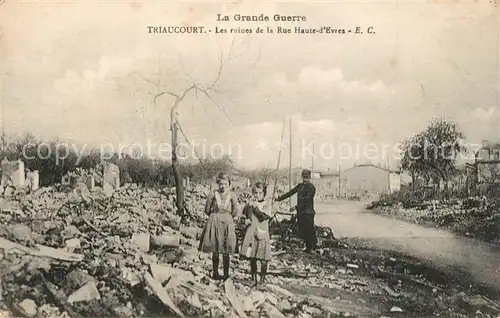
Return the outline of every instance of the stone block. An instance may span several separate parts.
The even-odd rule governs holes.
[[[2,187],[9,185],[16,187],[23,187],[25,184],[25,173],[24,162],[20,160],[14,161],[8,161],[5,157],[1,164],[2,175],[1,184]]]

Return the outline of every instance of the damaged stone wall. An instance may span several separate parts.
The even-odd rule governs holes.
[[[106,184],[110,185],[112,188],[116,189],[120,188],[120,173],[119,168],[117,165],[110,163],[104,163],[103,166],[103,187],[105,183]]]
[[[34,191],[39,189],[39,173],[36,169],[35,171],[29,171],[26,176],[26,183],[28,183],[30,187],[31,190]]]
[[[16,187],[21,187],[25,185],[25,173],[24,162],[20,160],[14,161],[9,161],[5,158],[1,163],[2,177],[0,187],[4,187],[10,185]]]

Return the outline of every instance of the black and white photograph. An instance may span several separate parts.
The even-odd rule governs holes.
[[[500,318],[500,8],[497,0],[336,1],[248,0],[231,1],[57,0],[0,0],[0,317],[58,318],[89,317],[219,317],[232,318],[409,317]]]

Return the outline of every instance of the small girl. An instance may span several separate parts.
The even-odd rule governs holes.
[[[229,277],[230,254],[234,254],[236,247],[236,236],[233,218],[237,216],[238,210],[237,199],[229,189],[231,184],[230,178],[228,174],[221,172],[217,177],[218,189],[211,193],[208,197],[205,207],[205,212],[209,217],[201,236],[199,250],[203,252],[212,253],[213,270],[212,275],[213,279],[221,279],[218,271],[219,265],[219,254],[223,254],[223,262],[224,280]]]
[[[261,262],[260,282],[263,283],[267,272],[267,265],[271,255],[271,249],[269,227],[269,222],[271,211],[271,205],[269,201],[265,199],[267,192],[267,188],[263,182],[257,182],[252,189],[254,200],[246,204],[242,214],[246,217],[246,222],[249,226],[246,231],[241,248],[240,255],[250,259],[251,275],[253,283],[257,286],[257,259]]]

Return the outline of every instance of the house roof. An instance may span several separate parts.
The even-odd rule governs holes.
[[[349,171],[357,168],[364,167],[371,167],[386,171],[393,173],[402,173],[398,170],[390,169],[383,167],[372,164],[358,164],[353,167],[349,168],[343,171]]]
[[[485,140],[483,140],[482,145],[480,149],[480,150],[485,149],[491,150],[494,149],[500,149],[500,143],[496,142],[492,142]]]
[[[338,172],[334,171],[329,171],[327,172],[319,172],[319,173],[321,177],[325,177],[338,176],[339,174]]]

